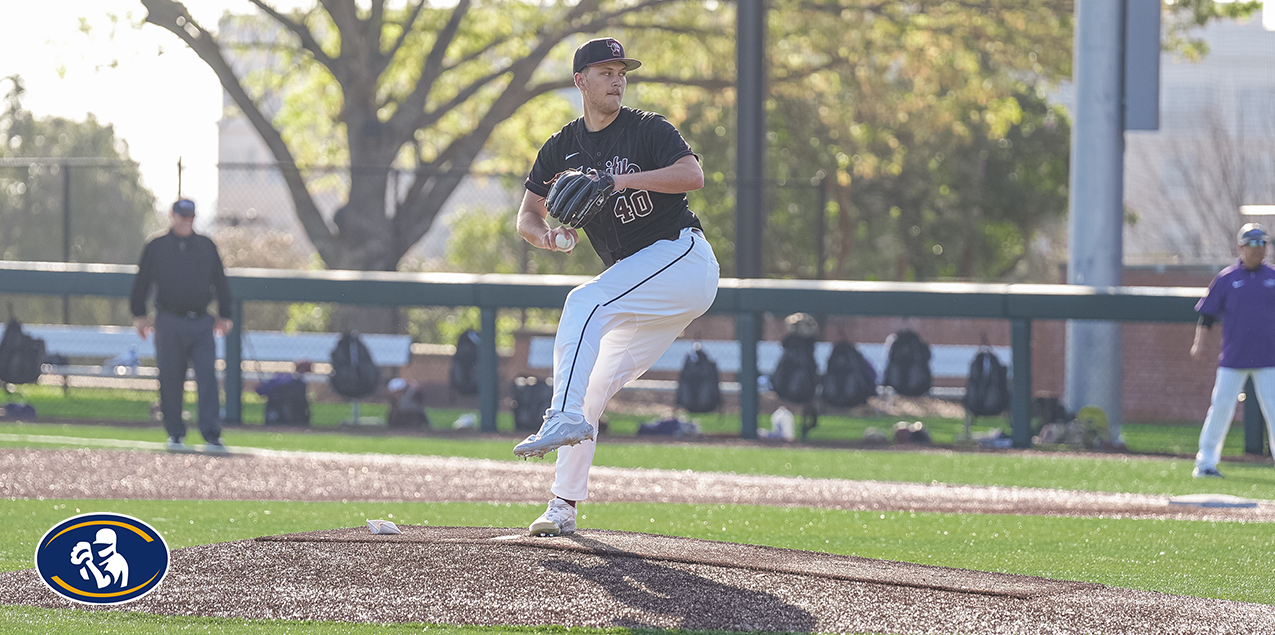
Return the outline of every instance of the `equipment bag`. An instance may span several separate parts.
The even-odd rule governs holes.
[[[264,422],[267,426],[279,425],[298,426],[308,426],[310,422],[310,411],[305,382],[299,377],[295,377],[272,385],[265,394],[266,398]]]
[[[357,332],[347,331],[342,336],[331,353],[332,372],[328,379],[333,391],[349,399],[359,399],[369,395],[375,391],[380,381],[380,371]]]
[[[13,384],[23,384],[36,383],[41,373],[41,366],[45,357],[45,342],[41,339],[34,338],[23,331],[21,324],[16,318],[11,318],[7,323],[3,336],[0,340],[0,381]]]
[[[915,397],[926,394],[932,386],[932,376],[930,368],[931,351],[929,346],[912,330],[903,330],[896,334],[896,338],[890,347],[887,366],[884,379],[884,384],[893,388],[900,395]]]
[[[834,346],[827,363],[827,369],[822,380],[822,398],[827,405],[834,407],[847,408],[860,405],[876,394],[877,379],[875,370],[852,342],[839,342]]]
[[[964,401],[967,411],[976,416],[993,416],[1002,413],[1008,405],[1010,397],[1006,368],[990,348],[983,348],[971,362]]]
[[[449,383],[452,390],[461,395],[473,395],[478,393],[477,370],[480,337],[479,333],[471,329],[463,332],[459,337],[456,344],[449,371]]]
[[[771,375],[771,383],[774,390],[780,398],[797,403],[807,403],[813,399],[819,380],[818,366],[814,356],[814,338],[794,334],[786,336],[782,342],[783,351],[779,362],[775,370]]]
[[[698,345],[688,354],[679,373],[676,397],[676,404],[691,413],[703,413],[717,410],[721,404],[721,394],[719,382],[719,371],[715,362]]]
[[[545,413],[552,405],[553,389],[551,381],[539,379],[535,377],[519,377],[514,380],[513,399],[513,410],[515,429],[535,431],[539,429],[543,422]]]

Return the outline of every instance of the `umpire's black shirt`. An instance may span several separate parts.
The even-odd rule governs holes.
[[[230,293],[222,262],[215,245],[209,238],[195,233],[182,237],[171,231],[148,243],[144,248],[130,296],[131,309],[134,316],[146,316],[146,301],[152,285],[157,286],[156,301],[157,310],[182,315],[193,313],[204,314],[215,292],[220,316],[229,319],[231,315]]]

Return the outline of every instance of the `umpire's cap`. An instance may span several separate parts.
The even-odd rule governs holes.
[[[185,217],[191,217],[195,216],[195,205],[193,201],[184,198],[176,201],[172,207],[172,213]]]
[[[588,66],[613,61],[624,62],[626,71],[631,71],[641,66],[641,61],[625,57],[623,46],[614,38],[606,37],[591,40],[583,44],[575,51],[573,63],[573,73],[579,73]]]
[[[1255,223],[1248,223],[1241,228],[1237,236],[1237,241],[1240,246],[1265,246],[1268,242],[1268,235],[1266,230],[1261,224]]]

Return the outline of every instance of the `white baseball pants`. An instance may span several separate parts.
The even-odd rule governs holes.
[[[641,376],[656,362],[691,321],[706,312],[716,297],[720,269],[711,247],[699,230],[683,229],[677,240],[661,240],[620,261],[569,294],[556,332],[554,356],[554,395],[551,408],[580,414],[596,428],[610,398],[630,381]],[[596,448],[595,440],[557,449],[556,478],[551,491],[556,497],[579,502],[588,498],[588,475]]]
[[[1270,438],[1275,442],[1275,423],[1271,420],[1275,411],[1275,367],[1244,369],[1219,367],[1217,373],[1210,406],[1203,425],[1195,466],[1201,469],[1216,468],[1220,458],[1225,438],[1231,426],[1239,396],[1247,379],[1252,376],[1259,405],[1266,422]]]

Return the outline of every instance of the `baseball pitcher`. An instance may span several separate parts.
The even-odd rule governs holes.
[[[548,509],[528,527],[532,535],[558,535],[575,531],[576,504],[588,497],[588,475],[596,447],[596,424],[610,398],[628,382],[642,375],[666,350],[688,324],[707,310],[716,296],[720,269],[696,215],[689,210],[685,193],[703,186],[703,173],[696,157],[675,127],[662,116],[621,106],[628,74],[642,63],[626,56],[618,40],[601,37],[582,44],[574,54],[574,80],[583,97],[583,116],[569,123],[544,144],[525,183],[526,192],[518,214],[517,231],[533,246],[554,251],[572,251],[582,229],[608,269],[569,294],[557,329],[554,356],[554,398],[540,429],[513,449],[517,457],[540,457],[557,449],[556,474]]]

